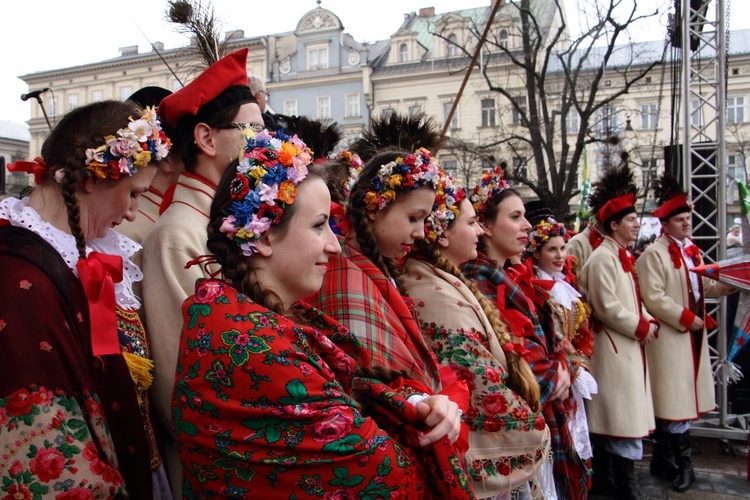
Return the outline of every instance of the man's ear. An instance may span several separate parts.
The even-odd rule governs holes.
[[[198,123],[194,128],[193,134],[195,143],[200,150],[209,157],[215,157],[217,153],[217,147],[214,134],[214,130],[208,125],[204,123]]]
[[[256,248],[259,254],[264,257],[270,257],[273,252],[272,247],[272,243],[268,236],[268,231],[260,239],[255,241]]]
[[[441,247],[446,248],[449,246],[449,241],[443,236],[442,236],[437,239],[437,242]]]

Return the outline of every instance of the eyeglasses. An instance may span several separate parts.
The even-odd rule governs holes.
[[[258,92],[265,94],[267,99],[270,98],[270,93],[266,91],[262,90],[261,90]]]
[[[249,129],[255,132],[260,132],[265,129],[265,124],[259,123],[251,122],[253,123],[231,123],[223,125],[217,125],[212,128],[219,129],[233,129],[237,130],[242,131]]]

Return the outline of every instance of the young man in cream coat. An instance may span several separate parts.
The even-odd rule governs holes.
[[[654,429],[654,417],[645,347],[658,336],[658,324],[642,307],[635,270],[635,259],[627,246],[637,239],[639,226],[634,191],[612,198],[597,209],[597,219],[601,221],[606,238],[592,254],[581,271],[579,282],[593,313],[594,349],[591,372],[598,384],[600,390],[586,405],[589,428],[595,443],[594,457],[605,464],[605,457],[611,459],[618,496],[625,499],[641,499],[635,487],[634,461],[642,458],[643,450],[641,439]],[[594,478],[604,473],[595,466]]]
[[[690,421],[698,419],[701,414],[715,409],[714,383],[710,363],[706,331],[714,320],[705,314],[704,296],[717,296],[731,292],[732,288],[708,278],[703,279],[689,270],[702,263],[699,248],[690,240],[691,228],[691,210],[684,193],[677,193],[666,200],[651,214],[661,219],[663,234],[638,258],[637,267],[644,305],[661,323],[659,338],[647,346],[647,351],[657,428],[654,434],[654,449],[651,464],[651,473],[673,481],[673,489],[679,492],[686,491],[695,480],[689,435]],[[677,466],[673,460],[673,456],[677,456]]]

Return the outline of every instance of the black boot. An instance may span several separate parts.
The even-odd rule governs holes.
[[[614,483],[614,477],[612,467],[611,454],[602,446],[594,446],[593,452],[592,465],[593,474],[592,477],[592,488],[590,494],[595,495],[609,496],[616,494],[617,490]]]
[[[689,434],[689,430],[681,434],[672,434],[670,437],[679,470],[672,484],[674,490],[678,492],[686,492],[696,480],[693,467],[692,452],[692,448]]]
[[[635,483],[635,464],[634,460],[628,459],[617,455],[611,454],[615,482],[618,498],[622,500],[642,500]]]
[[[651,475],[656,476],[671,481],[675,479],[678,469],[674,459],[674,455],[668,433],[662,430],[657,422],[657,428],[653,435],[653,445],[652,456],[649,467]]]

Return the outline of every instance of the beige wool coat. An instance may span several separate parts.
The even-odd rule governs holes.
[[[592,330],[594,334],[594,352],[591,372],[599,387],[599,393],[585,403],[590,433],[622,438],[640,438],[646,436],[655,426],[649,371],[645,351],[639,342],[648,332],[649,322],[653,319],[638,300],[634,276],[624,271],[619,256],[620,246],[611,237],[605,237],[604,241],[591,255],[579,274],[579,284],[592,310]]]
[[[643,304],[661,323],[658,339],[650,343],[646,348],[651,377],[655,416],[663,420],[676,421],[696,420],[700,414],[715,409],[714,383],[710,363],[706,331],[689,332],[687,328],[692,322],[697,311],[702,310],[704,293],[708,296],[718,296],[715,281],[707,278],[700,279],[701,297],[700,303],[696,304],[684,258],[680,251],[681,265],[677,269],[669,253],[669,245],[674,240],[663,234],[655,243],[649,247],[637,261]]]
[[[136,219],[132,222],[124,220],[115,230],[142,245],[146,237],[154,225],[159,216],[159,209],[163,198],[160,193],[150,190],[140,196],[139,207]],[[142,250],[135,253],[131,259],[136,264],[143,270],[143,252]],[[138,297],[143,298],[142,287],[142,282],[133,283],[133,291]],[[139,313],[145,325],[145,307]]]
[[[566,245],[566,249],[568,254],[577,258],[579,273],[593,251],[593,248],[589,239],[592,231],[591,227],[587,225],[582,231],[571,238]]]
[[[155,368],[151,393],[157,415],[164,428],[172,432],[172,412],[171,397],[174,384],[180,337],[183,323],[182,304],[188,296],[194,294],[196,280],[204,276],[201,266],[195,265],[185,270],[185,264],[196,257],[209,253],[206,243],[210,208],[216,189],[184,171],[178,179],[172,202],[159,218],[143,243],[143,299],[146,315],[146,330],[150,338]],[[173,493],[176,498],[180,498],[181,480],[181,466],[171,440],[165,440],[165,460]]]

